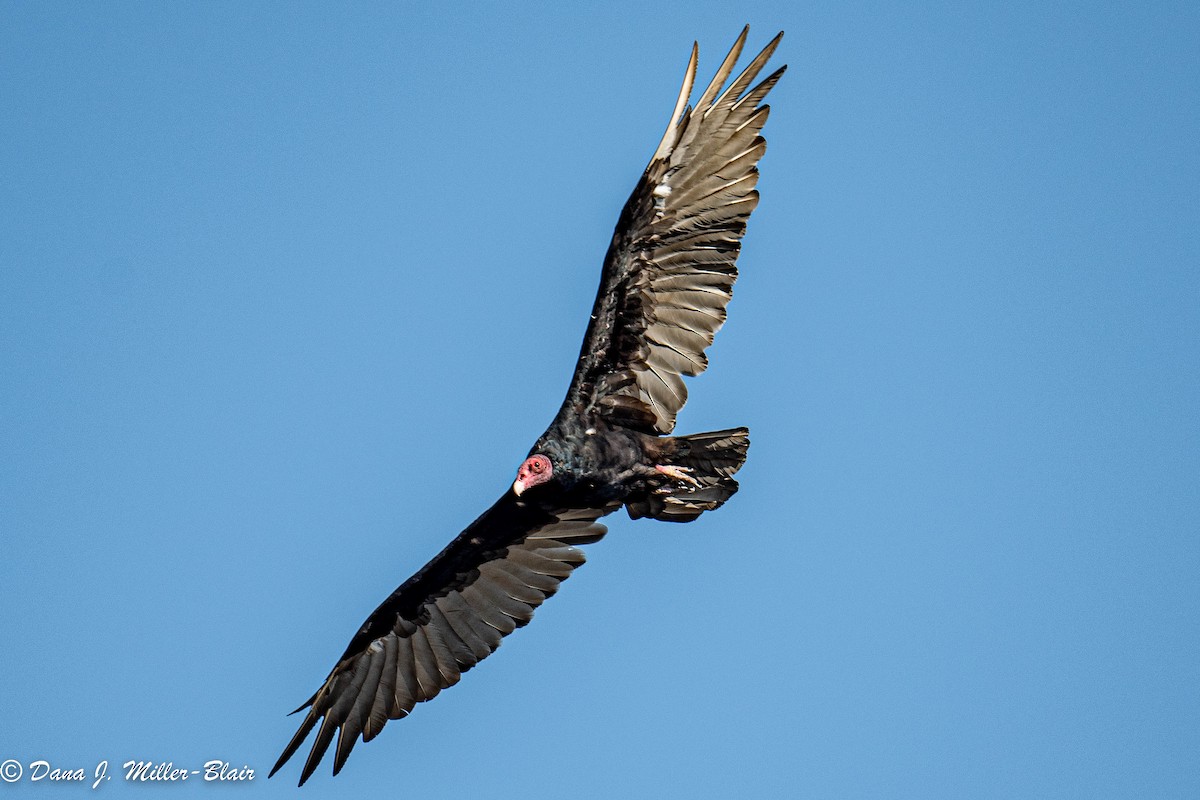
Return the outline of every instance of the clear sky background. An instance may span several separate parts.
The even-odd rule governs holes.
[[[563,398],[614,221],[666,124],[693,38],[705,81],[747,20],[754,50],[785,28],[760,190],[729,319],[679,421],[681,433],[748,424],[755,441],[735,500],[687,527],[612,517],[612,532],[533,622],[451,689],[357,750],[336,780],[327,761],[303,791],[310,797],[1196,798],[1200,792],[1200,13],[1194,3],[1103,4],[619,3],[583,7],[299,4],[3,3],[0,21],[0,757],[72,768],[142,759],[194,768],[213,758],[257,769],[249,787],[172,786],[169,796],[293,796],[300,763],[268,782],[264,776],[300,719],[283,716],[313,693],[367,612],[499,495]],[[0,796],[72,797],[89,790],[21,780]],[[105,794],[148,793],[114,778]]]

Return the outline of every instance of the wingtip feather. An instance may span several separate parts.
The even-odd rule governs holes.
[[[661,159],[672,149],[677,135],[677,126],[686,109],[693,88],[698,62],[698,42],[694,42],[682,85],[673,111],[663,136],[652,158],[651,163]]]
[[[738,37],[718,69],[711,82],[695,105],[697,109],[705,110],[721,92],[743,50],[749,31],[748,23]]]
[[[287,745],[268,775],[268,779],[274,776],[290,759],[297,751],[306,739],[314,726],[317,718],[311,711]]]

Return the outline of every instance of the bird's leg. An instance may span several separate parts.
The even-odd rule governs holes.
[[[689,483],[696,487],[700,487],[701,483],[689,475],[693,471],[689,468],[667,465],[655,465],[656,471],[673,479]]]

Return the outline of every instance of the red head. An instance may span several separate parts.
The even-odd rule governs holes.
[[[553,471],[551,461],[546,456],[538,454],[526,459],[519,468],[516,479],[512,487],[515,494],[519,496],[528,489],[548,481],[552,477]]]

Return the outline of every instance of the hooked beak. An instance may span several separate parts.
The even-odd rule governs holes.
[[[526,488],[524,483],[521,478],[517,478],[514,482],[512,487],[513,493],[518,497],[520,497]]]

